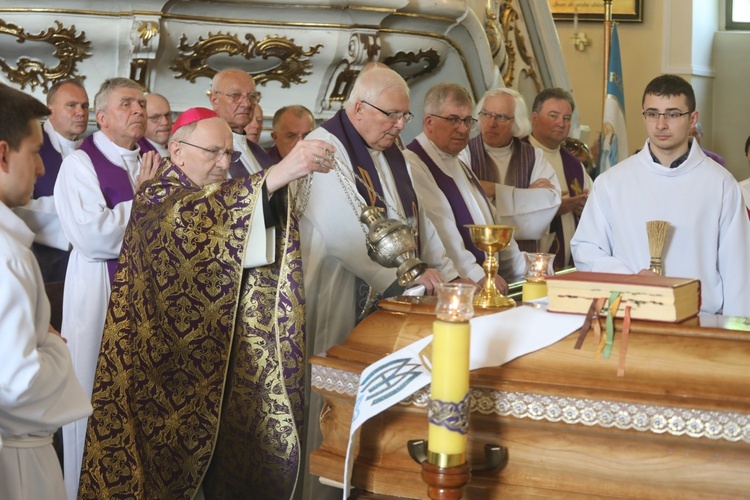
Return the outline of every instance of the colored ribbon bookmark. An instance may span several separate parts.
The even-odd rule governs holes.
[[[625,307],[625,311],[623,321],[620,349],[618,367],[617,376],[622,378],[625,374],[625,364],[631,318],[630,314],[631,310],[631,306],[629,305]]]
[[[607,360],[611,354],[613,344],[614,332],[614,318],[618,310],[621,298],[620,292],[613,292],[610,294],[609,301],[610,307],[609,307],[606,319],[606,341],[602,355]]]
[[[573,349],[580,349],[585,339],[587,334],[591,327],[592,320],[592,316],[595,314],[596,308],[597,299],[593,299],[590,306],[588,311],[586,314],[584,322],[579,331],[579,336],[575,345]]]

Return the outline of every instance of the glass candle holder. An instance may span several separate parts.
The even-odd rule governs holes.
[[[465,322],[470,320],[474,316],[473,301],[474,294],[477,288],[472,284],[458,283],[444,283],[437,286],[437,298],[436,315],[439,320],[450,322]]]
[[[526,264],[525,277],[526,281],[522,287],[522,300],[525,302],[547,296],[546,277],[554,275],[553,264],[555,255],[548,253],[525,253]]]

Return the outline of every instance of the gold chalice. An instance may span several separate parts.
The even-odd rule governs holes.
[[[484,287],[474,298],[474,305],[480,307],[511,307],[515,306],[515,301],[501,294],[495,285],[494,278],[497,274],[498,262],[495,255],[509,245],[516,227],[503,225],[465,225],[469,228],[471,238],[476,247],[485,252],[486,258],[483,265],[486,275]]]

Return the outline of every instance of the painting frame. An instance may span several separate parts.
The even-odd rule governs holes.
[[[577,10],[577,20],[583,22],[602,22],[604,19],[604,4],[603,0],[548,0],[549,7],[555,21],[573,21]],[[643,22],[643,0],[613,0],[612,4],[613,14],[613,20],[619,22],[631,22],[638,23]]]

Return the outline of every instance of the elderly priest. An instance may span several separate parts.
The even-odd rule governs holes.
[[[330,164],[315,159],[326,157],[332,146],[319,140],[300,143],[286,159],[267,170],[237,179],[225,179],[231,163],[239,160],[228,123],[206,108],[192,108],[176,121],[169,144],[170,159],[163,161],[157,176],[136,195],[114,282],[93,394],[94,413],[89,421],[80,487],[82,498],[193,498],[204,494],[208,498],[291,498],[296,487],[301,448],[304,366],[304,310],[296,216],[281,205],[274,214],[267,197],[286,199],[278,193],[289,182],[313,171],[328,172]]]

